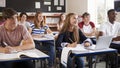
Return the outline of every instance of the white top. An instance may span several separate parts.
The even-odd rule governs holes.
[[[107,22],[102,24],[101,25],[99,29],[99,31],[102,31],[103,32],[103,36],[111,36],[115,37],[120,35],[120,23],[118,22],[114,22],[114,24],[109,23],[111,22]]]
[[[82,30],[86,33],[91,33],[93,30],[92,26],[90,24],[88,25],[83,25],[83,26]]]

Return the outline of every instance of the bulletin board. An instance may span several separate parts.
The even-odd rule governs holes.
[[[0,2],[0,12],[1,12],[3,8],[7,7],[12,8],[19,12],[34,12],[38,11],[47,12],[65,12],[66,10],[66,0],[3,0],[3,2]]]

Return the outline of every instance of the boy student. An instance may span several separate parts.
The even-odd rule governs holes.
[[[65,22],[62,29],[61,30],[56,41],[57,48],[58,47],[76,47],[76,45],[84,42],[84,46],[87,47],[91,45],[92,43],[89,39],[89,42],[87,39],[81,31],[81,29],[80,31],[78,27],[77,26],[77,19],[76,14],[72,13],[69,13],[66,17]],[[84,68],[84,61],[82,57],[77,57],[75,61],[76,65],[77,68]],[[68,68],[69,68],[73,67],[70,65],[72,65],[71,56],[69,56],[68,61]]]
[[[95,36],[95,24],[94,23],[90,21],[90,14],[86,12],[82,15],[83,21],[78,24],[79,26],[79,27],[84,34],[84,35],[89,37],[90,36]]]
[[[99,36],[113,36],[113,41],[110,46],[110,47],[118,50],[118,53],[120,53],[120,23],[115,21],[116,19],[116,11],[114,9],[110,9],[110,11],[109,9],[107,13],[108,17],[108,22],[101,24],[99,31]]]
[[[28,16],[26,12],[21,12],[19,16],[20,17],[19,24],[20,24],[26,27],[29,32],[31,33],[32,31],[32,29],[30,25],[30,22],[26,21]]]
[[[2,15],[5,20],[4,24],[0,26],[0,52],[5,53],[11,53],[15,51],[16,52],[18,52],[24,50],[35,48],[35,46],[32,38],[30,34],[27,30],[23,25],[19,25],[17,19],[17,12],[11,8],[6,8],[4,9],[3,10]],[[2,67],[4,68],[9,68],[11,67],[7,67],[7,66],[6,64],[8,63],[6,62],[1,62],[0,65],[2,66],[6,66],[6,67]],[[26,61],[25,60],[25,65],[24,65],[24,61],[22,62],[23,66],[22,64],[23,67],[20,68],[22,68],[26,65]],[[29,64],[28,67],[32,68],[31,64],[30,66]],[[1,68],[3,68],[1,67],[0,67]]]

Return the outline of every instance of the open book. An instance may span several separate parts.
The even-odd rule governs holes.
[[[73,54],[74,53],[87,53],[88,51],[89,50],[85,49],[83,45],[79,44],[76,44],[78,45],[74,48],[68,47],[64,47],[62,51],[61,58],[61,62],[66,68],[67,66],[68,57],[72,51]]]
[[[7,60],[5,61],[10,60],[18,59],[25,58],[38,58],[45,57],[49,57],[49,56],[40,51],[36,49],[31,49],[33,50],[27,50],[19,52],[9,54],[1,53],[0,54],[0,61]]]

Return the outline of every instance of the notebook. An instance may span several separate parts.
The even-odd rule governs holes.
[[[112,36],[103,36],[99,37],[99,39],[97,41],[96,45],[93,45],[93,46],[86,48],[88,49],[95,50],[108,49],[110,45],[110,44],[112,41]]]

